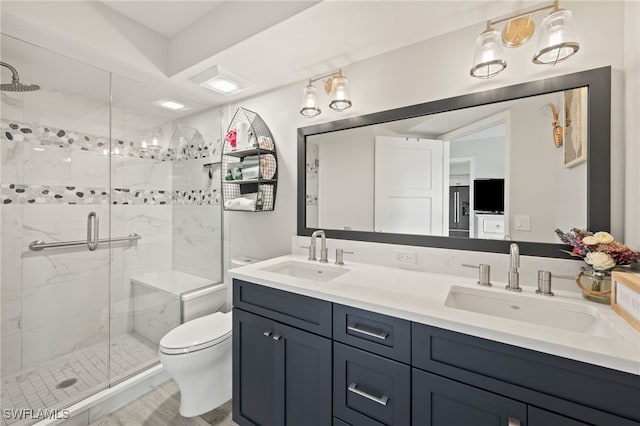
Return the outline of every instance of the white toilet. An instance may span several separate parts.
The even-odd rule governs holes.
[[[194,417],[216,408],[232,398],[232,322],[231,313],[216,312],[212,314],[187,322],[170,331],[160,341],[159,357],[168,374],[177,384],[180,391],[180,402],[179,413],[185,417]]]
[[[185,417],[194,417],[215,409],[232,398],[232,313],[215,312],[186,322],[170,331],[160,340],[159,349],[160,360],[169,375],[178,385],[180,392],[180,414]],[[221,285],[209,294],[205,305],[211,310],[219,310],[227,303],[226,286]],[[251,258],[240,258],[231,260],[231,266],[236,267],[245,265],[256,260]],[[202,303],[194,303],[195,311],[202,312]],[[183,298],[183,303],[189,303],[188,296]]]

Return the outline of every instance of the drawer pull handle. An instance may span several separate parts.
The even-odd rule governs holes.
[[[385,395],[380,396],[382,397],[377,397],[363,391],[357,388],[357,383],[351,383],[348,388],[349,391],[379,404],[385,406],[387,406],[389,399],[389,397]]]
[[[508,426],[520,426],[521,424],[519,420],[511,417],[509,417],[508,420]]]
[[[273,340],[278,341],[283,337],[279,334],[274,334],[272,338]]]
[[[383,331],[373,330],[369,331],[364,329],[358,324],[349,324],[347,327],[348,330],[366,335],[372,337],[377,338],[382,340],[386,340],[388,336],[388,333]]]
[[[272,335],[272,331],[271,330],[267,330],[263,332],[263,335],[267,337],[270,337]]]

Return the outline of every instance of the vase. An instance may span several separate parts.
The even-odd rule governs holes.
[[[601,271],[583,267],[576,278],[576,282],[581,289],[584,298],[591,301],[604,304],[610,304],[611,300],[611,271]]]

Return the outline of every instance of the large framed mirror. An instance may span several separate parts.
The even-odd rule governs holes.
[[[489,252],[507,252],[510,242],[518,242],[522,254],[558,258],[568,257],[553,230],[576,227],[610,231],[611,67],[596,69],[305,127],[298,128],[298,192],[297,235],[308,236],[316,229],[323,229],[329,238]]]

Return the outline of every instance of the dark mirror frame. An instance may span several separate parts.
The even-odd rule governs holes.
[[[297,235],[310,236],[315,229],[306,227],[306,140],[308,136],[388,122],[539,95],[588,86],[587,173],[587,226],[590,231],[610,231],[610,145],[611,123],[611,66],[596,69],[530,82],[389,110],[301,128],[297,129],[297,170],[298,178],[297,201]],[[504,253],[508,252],[511,241],[465,238],[325,229],[327,238],[464,250]],[[535,256],[559,258],[572,258],[563,252],[568,246],[561,244],[518,241],[521,254]]]

